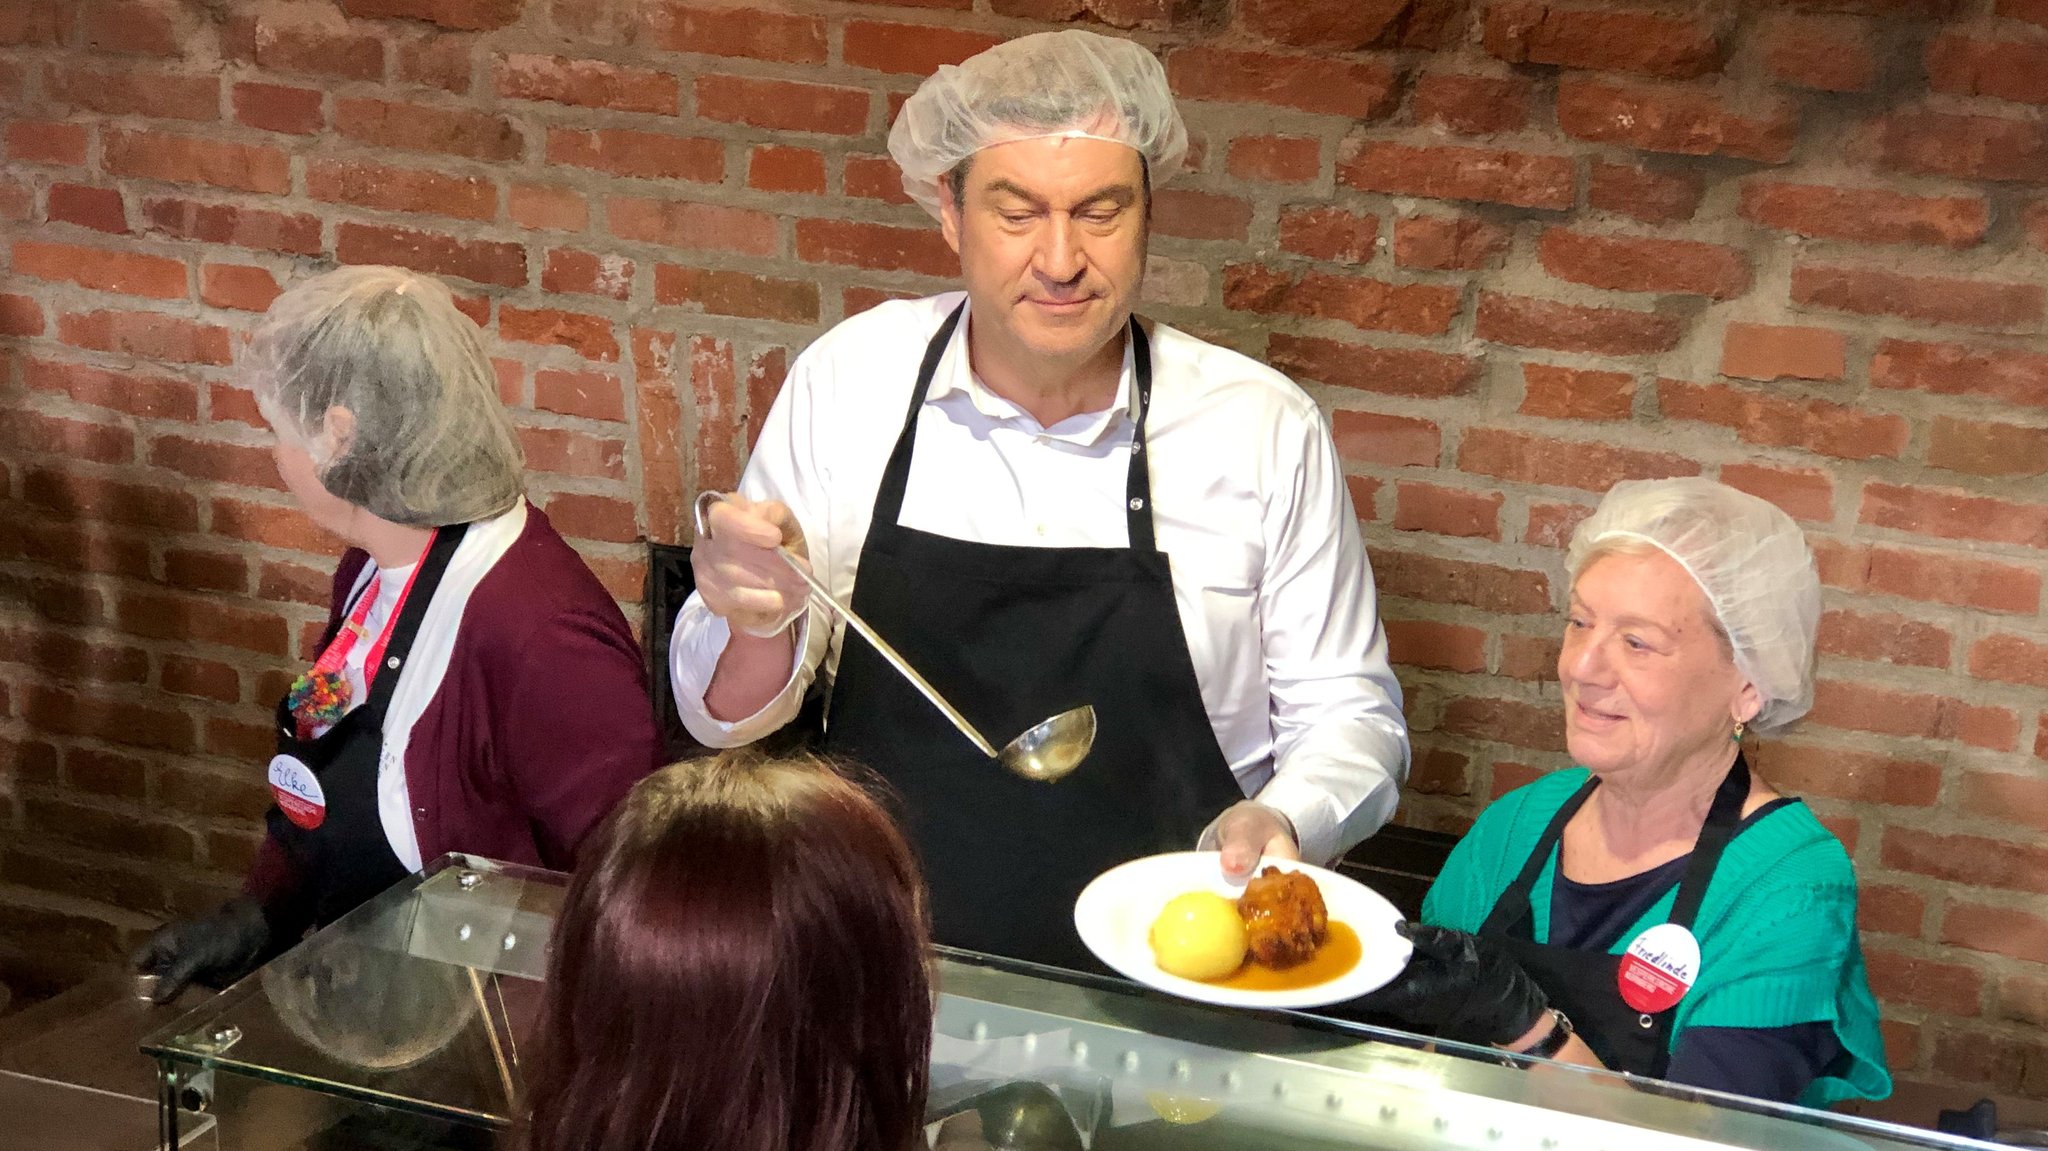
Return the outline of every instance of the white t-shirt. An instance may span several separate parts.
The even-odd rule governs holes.
[[[342,669],[351,690],[348,710],[352,710],[368,698],[369,691],[364,669],[370,651],[390,623],[402,592],[417,563],[387,570],[375,568],[374,562],[368,568],[379,580],[377,596],[364,619],[364,632],[347,654]]]

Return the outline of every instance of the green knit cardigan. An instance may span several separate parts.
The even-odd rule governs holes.
[[[1823,1021],[1831,1023],[1845,1054],[1800,1097],[1804,1106],[1819,1107],[1847,1098],[1882,1099],[1891,1091],[1876,1002],[1869,989],[1856,924],[1857,889],[1853,865],[1841,845],[1802,803],[1782,805],[1746,827],[1727,845],[1693,925],[1703,950],[1698,981],[1676,1010],[1672,1044],[1691,1026],[1764,1028]],[[1590,775],[1583,767],[1551,774],[1504,796],[1489,806],[1454,850],[1425,900],[1421,917],[1427,923],[1475,932],[1532,853],[1553,816]],[[1536,941],[1547,942],[1557,856],[1555,849],[1530,894]],[[1667,921],[1677,893],[1675,884],[1610,950],[1619,955],[1640,931]]]

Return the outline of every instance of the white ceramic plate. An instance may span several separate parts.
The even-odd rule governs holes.
[[[1220,1005],[1265,1008],[1305,1008],[1329,1005],[1362,996],[1387,984],[1406,967],[1413,945],[1393,929],[1403,916],[1387,899],[1354,880],[1324,868],[1288,861],[1261,863],[1309,875],[1319,886],[1331,919],[1345,923],[1357,933],[1362,946],[1361,960],[1348,972],[1324,984],[1281,991],[1240,990],[1184,979],[1164,972],[1156,965],[1147,937],[1152,924],[1170,898],[1203,889],[1235,900],[1244,888],[1224,881],[1217,851],[1163,854],[1134,860],[1101,874],[1084,889],[1075,903],[1075,925],[1082,940],[1103,963],[1136,982],[1186,998]]]

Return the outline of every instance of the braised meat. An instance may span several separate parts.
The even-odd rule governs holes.
[[[1304,874],[1285,872],[1270,865],[1248,883],[1236,906],[1245,923],[1248,949],[1255,960],[1269,967],[1287,967],[1308,959],[1328,936],[1327,908],[1314,881]]]

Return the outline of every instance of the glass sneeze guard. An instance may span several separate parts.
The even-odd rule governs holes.
[[[1700,1151],[1718,1146],[1770,1151],[1895,1151],[1907,1148],[1990,1148],[1992,1144],[1536,1060],[1502,1061],[1498,1053],[1305,1014],[1221,1009],[1181,1001],[1123,982],[940,948],[930,1114],[934,1120],[974,1110],[988,1123],[1000,1104],[1036,1114],[1060,1132],[1049,1146],[1097,1149],[1445,1148],[1511,1151]],[[380,1145],[431,1148],[489,1147],[520,1111],[522,1045],[538,1016],[548,936],[566,886],[564,875],[452,855],[397,885],[145,1041],[142,1049],[159,1062],[162,1145],[178,1147],[206,1111],[215,1148],[354,1146],[367,1142],[347,1133],[376,1129]]]
[[[165,1137],[172,1135],[182,1112],[207,1109],[228,1123],[214,1097],[233,1077],[454,1125],[485,1128],[505,1127],[520,1095],[518,1042],[527,1034],[539,1005],[547,941],[567,880],[557,873],[450,855],[386,891],[144,1041],[142,1051],[159,1061]]]

